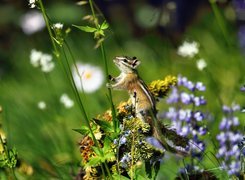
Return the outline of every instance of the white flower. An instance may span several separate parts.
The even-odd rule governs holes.
[[[34,49],[31,50],[30,59],[30,63],[35,67],[37,67],[41,64],[39,62],[42,56],[42,52],[40,51],[38,51]]]
[[[65,94],[62,94],[61,98],[60,96],[60,101],[65,107],[69,109],[70,108],[74,106],[74,104],[73,100],[70,99],[68,95],[64,93]]]
[[[39,67],[40,65],[41,70],[46,73],[50,72],[54,69],[55,65],[53,61],[52,60],[52,56],[48,54],[46,54],[40,51],[38,51],[34,49],[32,51],[31,49],[30,59],[30,63],[35,67]]]
[[[63,28],[63,24],[61,23],[55,23],[54,25],[53,23],[53,28],[58,29],[62,29]]]
[[[47,63],[42,66],[41,65],[41,70],[46,73],[50,72],[54,69],[55,65],[54,62],[50,61],[52,62],[49,62]]]
[[[77,73],[76,67],[73,67],[73,76],[76,86],[79,89],[77,90],[83,91],[87,93],[91,93],[97,90],[103,84],[104,78],[102,70],[99,67],[93,66],[89,64],[84,64],[78,63],[76,65],[79,73]]]
[[[41,56],[40,61],[41,69],[42,71],[48,73],[46,72],[50,72],[54,69],[55,65],[53,61],[52,60],[52,56],[48,54],[42,54],[42,58]]]
[[[35,8],[36,6],[36,0],[29,0],[29,4],[30,8]]]
[[[22,29],[25,34],[30,35],[41,30],[45,27],[45,22],[43,18],[42,14],[37,11],[33,10],[34,11],[31,11],[22,16],[20,20],[20,24]]]
[[[193,41],[194,42],[189,42],[185,41],[178,49],[178,50],[177,54],[184,57],[188,57],[193,58],[199,51],[198,46],[199,48],[199,44],[198,43]]]
[[[38,108],[42,110],[46,109],[46,103],[44,101],[40,101],[39,103],[38,101],[38,105],[37,103]]]
[[[207,64],[205,60],[203,59],[199,59],[196,63],[198,70],[202,71],[205,67],[206,69]]]

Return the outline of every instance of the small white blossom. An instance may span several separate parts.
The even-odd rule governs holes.
[[[31,10],[33,11],[28,12],[21,17],[20,20],[20,25],[22,29],[25,34],[30,35],[42,30],[45,26],[45,22],[41,13],[35,10]]]
[[[83,91],[87,93],[91,93],[95,91],[100,88],[101,85],[103,84],[104,78],[103,72],[99,67],[93,66],[89,64],[85,64],[77,63],[78,74],[76,68],[77,67],[73,67],[73,76],[76,86],[79,89],[77,90]]]
[[[34,67],[38,67],[40,63],[39,62],[42,56],[42,52],[40,51],[38,51],[34,49],[31,50],[30,58],[30,62]]]
[[[205,67],[206,69],[207,64],[205,60],[203,59],[199,59],[196,63],[198,70],[202,71]]]
[[[38,105],[37,103],[38,108],[42,110],[46,109],[46,103],[44,101],[40,101],[39,103],[38,101]]]
[[[50,72],[54,69],[55,65],[54,62],[49,62],[47,63],[42,66],[41,65],[41,70],[46,73]]]
[[[62,29],[63,28],[63,24],[61,23],[55,23],[54,25],[53,23],[53,28],[56,29]]]
[[[60,97],[60,101],[65,107],[69,109],[70,108],[74,106],[74,103],[72,99],[70,99],[70,97],[66,94],[65,93],[61,95],[63,96]]]
[[[50,72],[54,69],[55,65],[53,61],[52,60],[52,56],[48,54],[46,54],[40,51],[38,51],[34,49],[32,51],[31,49],[30,59],[30,63],[35,67],[40,67],[42,71],[46,73]]]
[[[199,44],[198,43],[193,41],[194,42],[189,42],[185,41],[178,49],[177,54],[181,56],[186,57],[193,58],[199,51],[198,46],[199,48]]]
[[[41,69],[42,71],[47,73],[52,71],[53,70],[55,66],[54,62],[52,62],[52,56],[48,54],[42,54],[42,56],[40,60]]]
[[[36,6],[36,0],[29,0],[29,4],[30,8],[35,8]]]

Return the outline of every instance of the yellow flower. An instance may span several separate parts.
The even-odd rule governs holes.
[[[153,95],[157,98],[161,98],[165,97],[171,88],[171,86],[172,86],[176,85],[177,81],[177,78],[174,76],[170,76],[170,75],[164,78],[166,79],[163,80],[158,80],[152,81],[150,85],[149,84],[149,89]]]

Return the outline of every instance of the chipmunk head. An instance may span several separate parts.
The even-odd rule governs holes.
[[[140,63],[140,62],[136,57],[132,57],[131,59],[131,57],[123,56],[119,56],[117,57],[113,60],[116,65],[121,71],[126,73],[131,72],[133,72]]]

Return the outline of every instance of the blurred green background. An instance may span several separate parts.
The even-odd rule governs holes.
[[[230,105],[233,101],[244,107],[245,98],[240,91],[240,87],[245,83],[244,71],[245,67],[244,50],[239,44],[238,30],[241,25],[232,1],[218,1],[217,6],[213,7],[206,1],[154,1],[105,1],[96,1],[97,6],[101,11],[98,16],[107,18],[110,28],[106,31],[105,46],[109,68],[109,73],[115,76],[119,73],[112,61],[113,57],[120,55],[136,56],[142,61],[138,71],[147,84],[156,79],[161,79],[170,74],[176,76],[180,74],[187,77],[194,82],[201,81],[207,86],[205,96],[208,102],[206,111],[212,112],[214,120],[207,125],[213,137],[218,133],[218,124],[221,119],[221,107],[220,98],[223,104]],[[57,99],[61,94],[66,93],[75,101],[72,91],[65,78],[61,68],[57,62],[54,70],[46,76],[41,71],[30,64],[30,50],[36,49],[46,53],[52,54],[52,48],[48,33],[45,27],[36,32],[29,34],[24,32],[22,26],[23,16],[31,11],[39,11],[28,7],[28,2],[14,0],[1,2],[0,13],[0,101],[3,111],[0,115],[3,128],[7,135],[7,142],[10,147],[16,147],[19,157],[31,165],[34,170],[33,177],[47,177],[54,176],[70,179],[71,175],[76,175],[80,159],[78,142],[82,136],[72,130],[83,125],[83,120],[77,104],[71,109],[64,108]],[[99,66],[104,70],[104,64],[99,49],[94,49],[95,42],[91,34],[81,32],[71,25],[88,25],[87,21],[83,20],[84,16],[91,14],[88,5],[80,6],[74,1],[63,0],[61,1],[43,1],[52,22],[62,22],[65,28],[72,27],[67,40],[77,61]],[[89,118],[95,117],[110,107],[107,96],[107,90],[104,83],[102,87],[94,93],[81,95]],[[198,56],[191,59],[181,57],[177,53],[177,49],[185,40],[198,42],[200,46]],[[128,99],[127,92],[113,92],[113,99],[115,104]],[[207,71],[199,71],[196,66],[196,61],[201,58],[205,59],[207,66]],[[39,110],[36,104],[40,101],[45,101],[48,107],[44,110]],[[162,110],[166,110],[165,102],[161,101],[158,108]],[[241,119],[244,126],[244,114]]]

